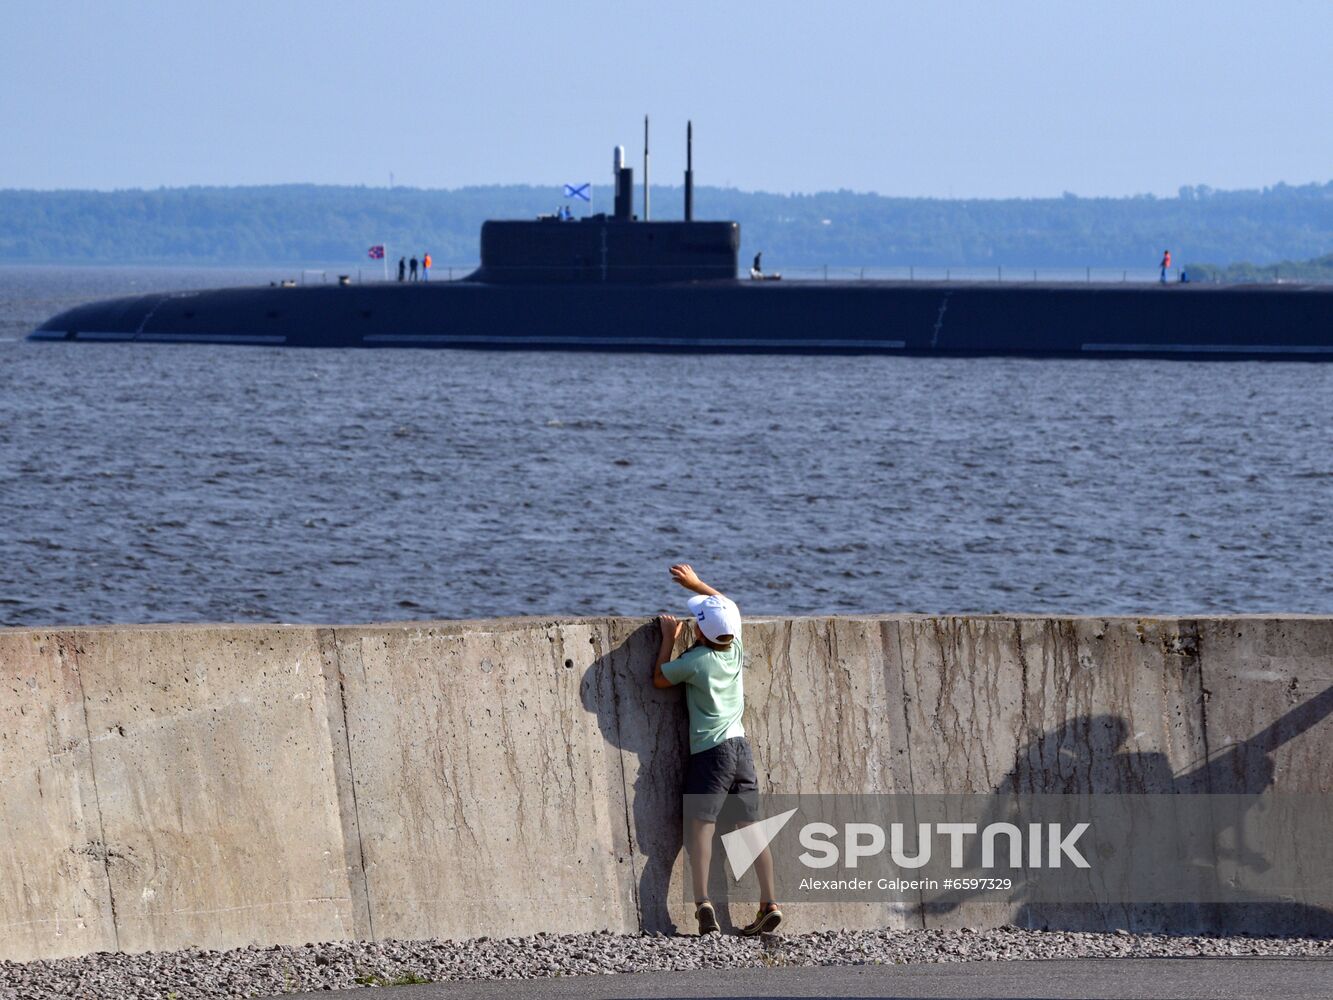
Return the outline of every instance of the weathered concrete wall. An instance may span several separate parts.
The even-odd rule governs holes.
[[[642,619],[510,620],[345,627],[199,626],[0,631],[0,958],[20,959],[123,950],[361,938],[526,934],[546,929],[638,931],[688,927],[678,792],[686,750],[682,698],[648,684],[656,634]],[[870,617],[747,621],[746,726],[756,747],[762,786],[780,792],[984,792],[1333,790],[1333,620],[1320,618],[1120,619]],[[1027,924],[1200,928],[1237,919],[1202,907],[1083,908],[962,902],[949,907],[807,904],[793,910],[793,927]],[[1303,930],[1328,922],[1326,912],[1295,905],[1253,909],[1247,929]]]
[[[38,631],[0,631],[0,957],[71,955],[117,948],[81,681],[75,662],[72,636]]]
[[[341,670],[352,779],[372,932],[377,936],[403,938],[533,934],[551,927],[553,916],[567,930],[637,929],[629,852],[625,790],[617,747],[600,728],[615,721],[614,694],[603,679],[584,679],[606,626],[583,622],[524,626],[367,627],[335,630],[335,647]]]
[[[126,951],[159,950],[187,942],[218,949],[252,936],[256,927],[282,927],[290,941],[353,934],[357,929],[345,855],[322,658],[315,630],[294,628],[201,628],[95,630],[75,633],[76,663],[82,686],[118,945]]]

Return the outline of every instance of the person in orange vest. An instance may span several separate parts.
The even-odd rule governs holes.
[[[1169,250],[1165,250],[1161,263],[1160,279],[1161,283],[1167,283],[1167,275],[1171,265],[1171,255]]]
[[[423,280],[428,280],[431,266],[432,266],[432,259],[430,254],[427,252],[423,254],[422,268],[423,270]]]

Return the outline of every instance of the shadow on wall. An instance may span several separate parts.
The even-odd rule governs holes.
[[[660,634],[653,622],[637,626],[617,621],[611,625],[611,648],[596,659],[583,676],[580,692],[585,709],[595,715],[604,738],[618,750],[631,814],[629,840],[632,863],[636,870],[636,902],[641,932],[675,933],[678,929],[670,911],[672,876],[682,849],[681,778],[687,754],[685,708],[679,689],[657,690],[650,681]]]
[[[1204,761],[1176,774],[1165,754],[1124,751],[1131,730],[1128,721],[1117,715],[1080,715],[1037,737],[1019,752],[1015,765],[994,790],[997,804],[985,821],[1014,821],[1007,796],[1039,794],[1175,794],[1246,795],[1256,807],[1262,794],[1274,785],[1273,752],[1333,714],[1333,685],[1246,740],[1211,751]],[[1259,932],[1333,938],[1333,911],[1300,903],[1243,898],[1233,903],[1146,903],[1107,905],[1020,902],[1011,923],[1019,927],[1073,931],[1102,931],[1120,928],[1168,934]],[[1223,861],[1261,872],[1269,869],[1272,860],[1237,827],[1199,830],[1200,842],[1190,855],[1215,864]],[[975,897],[960,893],[924,905],[926,914],[950,912]],[[1223,854],[1216,841],[1225,840],[1236,845]]]

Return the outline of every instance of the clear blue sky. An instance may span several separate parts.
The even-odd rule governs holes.
[[[612,145],[623,143],[637,166],[643,112],[653,114],[653,180],[679,183],[685,119],[695,120],[697,182],[783,192],[848,188],[896,195],[1001,196],[1173,194],[1182,183],[1228,188],[1329,180],[1333,175],[1333,1],[1310,2],[907,2],[532,2],[366,2],[273,0],[6,3],[0,13],[0,187],[44,188],[295,182],[384,184],[442,187],[498,182],[606,181]]]

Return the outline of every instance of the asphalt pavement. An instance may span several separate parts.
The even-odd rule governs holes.
[[[512,981],[454,982],[391,988],[391,1000],[521,1000],[550,997],[574,1000],[610,1000],[614,998],[760,998],[841,997],[952,1000],[1285,1000],[1328,1000],[1333,997],[1333,958],[1161,959],[1091,959],[752,969],[623,974]],[[305,999],[360,995],[357,991],[300,994]]]

